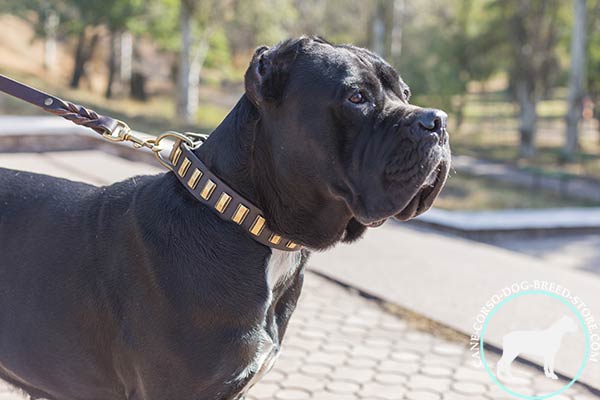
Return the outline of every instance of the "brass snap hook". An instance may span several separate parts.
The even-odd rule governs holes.
[[[154,145],[151,149],[154,155],[161,165],[170,170],[173,170],[173,166],[170,161],[171,160],[163,158],[161,151],[165,149],[160,147],[160,142],[166,139],[174,139],[175,142],[172,148],[174,149],[179,146],[182,142],[189,146],[190,148],[194,148],[195,143],[193,139],[188,135],[173,131],[169,131],[164,133],[163,133],[153,140]]]

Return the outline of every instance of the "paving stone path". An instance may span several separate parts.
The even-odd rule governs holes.
[[[271,372],[248,393],[247,400],[300,400],[305,399],[326,400],[441,400],[513,399],[494,384],[485,372],[472,366],[471,355],[465,343],[453,342],[411,327],[406,321],[384,310],[377,302],[365,299],[356,293],[309,272],[298,308],[292,318],[280,358]],[[563,386],[567,382],[547,380],[542,371],[514,362],[513,373],[525,378],[516,391],[529,396],[552,392]],[[551,398],[557,400],[590,400],[598,398],[576,383],[564,394]],[[18,392],[0,383],[0,400],[21,400],[25,398]],[[498,357],[489,353],[490,364],[494,365]]]
[[[413,328],[404,320],[386,311],[377,303],[308,272],[304,291],[287,333],[281,355],[272,371],[249,392],[248,400],[294,400],[305,399],[328,400],[456,400],[479,399],[514,399],[495,385],[484,371],[473,366],[470,352],[464,343],[453,342]],[[528,396],[554,392],[568,382],[552,381],[545,377],[542,371],[514,362],[513,375],[523,377],[520,386],[510,388]],[[563,394],[551,398],[558,400],[585,400],[598,398],[576,383]],[[495,354],[487,354],[491,365],[495,365],[498,358]]]

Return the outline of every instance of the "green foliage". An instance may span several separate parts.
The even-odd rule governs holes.
[[[59,32],[64,35],[80,32],[87,26],[106,25],[112,30],[125,29],[133,18],[139,15],[144,10],[144,0],[20,0],[0,3],[0,12],[9,12],[22,17],[31,23],[39,37],[45,37],[44,26],[43,22],[45,17],[51,11],[57,15],[60,21]]]
[[[322,36],[331,41],[337,43],[350,43],[362,46],[366,46],[368,42],[368,28],[375,3],[374,1],[350,0],[330,0],[326,1],[316,0],[297,0],[293,2],[298,14],[297,27],[291,33]]]
[[[28,22],[32,27],[37,37],[45,37],[46,33],[44,27],[44,21],[51,11],[60,19],[59,33],[63,35],[71,33],[74,29],[73,23],[77,17],[76,11],[70,8],[66,1],[58,0],[27,0],[13,1],[5,0],[0,3],[0,13],[8,13],[16,15]]]
[[[231,53],[228,40],[225,31],[221,28],[217,28],[213,33],[209,41],[209,50],[205,62],[206,67],[210,68],[225,69],[231,65]]]
[[[502,69],[508,72],[512,86],[517,79],[525,79],[530,81],[538,97],[546,94],[550,88],[557,86],[561,77],[561,68],[560,57],[568,52],[570,28],[572,23],[571,3],[559,0],[491,0],[485,10],[489,18],[489,24],[485,36],[485,42],[489,44],[488,48],[496,54],[498,69]]]
[[[180,40],[178,26],[178,22],[180,6],[180,0],[151,0],[146,2],[146,8],[142,18],[132,21],[131,28],[134,33],[140,35],[145,34],[151,37],[159,47],[165,50],[177,51],[180,44]]]
[[[427,99],[429,104],[453,111],[453,96],[466,94],[468,81],[475,80],[487,79],[496,69],[496,58],[485,50],[486,43],[481,38],[487,26],[483,17],[483,2],[470,0],[452,0],[450,7],[447,0],[443,3],[438,0],[425,0],[416,7],[409,8],[404,29],[402,52],[399,59],[392,60],[398,67],[403,76],[417,95],[436,94]]]

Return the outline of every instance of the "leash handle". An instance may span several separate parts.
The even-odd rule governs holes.
[[[97,132],[104,138],[113,142],[131,142],[135,148],[147,148],[151,150],[159,162],[168,169],[172,169],[171,163],[160,154],[165,149],[159,145],[163,139],[180,142],[182,141],[194,148],[206,140],[206,135],[195,134],[187,132],[183,134],[171,131],[162,134],[155,138],[141,137],[133,133],[127,124],[117,119],[99,114],[92,110],[76,104],[66,101],[0,74],[0,91],[39,107],[48,112],[66,119],[76,124],[90,128]]]
[[[76,124],[90,128],[109,139],[115,141],[121,141],[124,135],[128,133],[129,129],[126,124],[119,120],[99,114],[92,110],[84,107],[61,99],[24,84],[0,74],[0,91],[30,103],[41,108],[46,111],[64,118]]]

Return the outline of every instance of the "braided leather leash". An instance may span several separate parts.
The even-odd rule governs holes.
[[[0,74],[0,91],[35,105],[55,115],[60,116],[76,124],[90,128],[109,140],[115,142],[129,141],[137,148],[145,147],[151,150],[159,162],[168,169],[172,170],[177,178],[193,197],[216,212],[221,219],[238,224],[256,241],[266,246],[285,251],[295,251],[302,248],[299,244],[273,232],[269,227],[262,211],[238,193],[208,169],[192,151],[206,140],[207,135],[191,133],[165,132],[157,137],[145,138],[134,135],[128,125],[119,120],[99,114],[94,111],[40,91]],[[169,159],[163,158],[161,143],[164,139],[175,141]]]
[[[0,90],[6,93],[37,106],[49,112],[67,119],[76,124],[88,127],[102,135],[111,134],[124,124],[120,121],[112,118],[100,115],[92,110],[86,108],[63,100],[16,81],[3,75],[0,75]]]

